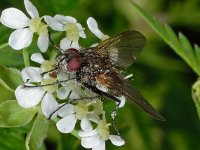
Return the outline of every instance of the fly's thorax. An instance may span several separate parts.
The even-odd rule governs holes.
[[[81,58],[82,62],[80,68],[78,72],[78,74],[81,80],[83,80],[85,82],[94,82],[96,81],[96,77],[100,75],[98,74],[102,74],[111,68],[112,68],[112,65],[109,59],[103,58],[98,55],[98,54],[88,51],[90,52],[81,53]]]

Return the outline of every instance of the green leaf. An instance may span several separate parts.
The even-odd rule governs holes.
[[[15,67],[22,66],[23,64],[23,58],[22,53],[23,52],[14,50],[9,46],[1,45],[2,47],[0,50],[0,65],[9,66]]]
[[[6,100],[15,99],[14,91],[12,89],[6,88],[4,87],[6,86],[4,82],[0,79],[0,103]]]
[[[36,118],[32,128],[30,132],[28,134],[26,140],[26,149],[29,150],[39,150],[43,149],[43,142],[47,135],[49,121],[41,114],[38,114]]]
[[[199,75],[200,75],[200,68],[197,60],[198,60],[195,56],[195,51],[192,47],[188,39],[181,33],[180,33],[178,38],[177,36],[170,26],[166,25],[165,26],[161,24],[158,20],[154,19],[149,15],[132,0],[131,1],[136,11],[144,20],[167,44],[183,59],[194,71],[196,73]]]
[[[25,133],[22,133],[21,130],[23,129],[19,128],[1,128],[0,131],[0,149],[3,150],[25,150],[25,143],[24,145],[25,141],[24,136]]]
[[[12,68],[7,68],[3,66],[0,66],[0,78],[7,86],[8,87],[4,86],[7,88],[9,87],[10,89],[15,90],[17,87],[18,86],[23,83],[23,82],[20,71],[16,69]]]
[[[27,109],[20,106],[18,104],[16,100],[8,100],[4,102],[0,105],[0,127],[18,127],[23,126],[27,124],[32,120],[33,116],[37,113],[37,109],[36,107]]]

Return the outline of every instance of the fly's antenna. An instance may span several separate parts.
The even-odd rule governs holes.
[[[51,35],[49,31],[48,34],[50,43],[54,46],[53,47],[59,50],[60,50],[63,54],[64,50],[57,46],[53,41],[51,37]]]

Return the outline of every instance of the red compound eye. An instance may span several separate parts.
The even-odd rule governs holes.
[[[77,56],[77,57],[71,59],[67,64],[67,66],[66,66],[68,71],[77,71],[81,64],[81,58]]]

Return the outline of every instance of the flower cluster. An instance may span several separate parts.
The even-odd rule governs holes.
[[[106,122],[105,113],[100,99],[96,98],[92,100],[82,100],[81,97],[94,97],[97,95],[86,89],[82,89],[81,85],[74,80],[68,80],[75,76],[76,74],[59,71],[55,76],[47,72],[54,69],[55,61],[45,60],[41,53],[33,53],[30,58],[33,62],[38,63],[40,67],[29,66],[24,68],[21,72],[24,84],[17,87],[15,91],[16,98],[19,105],[25,108],[38,107],[47,118],[50,116],[56,123],[58,130],[62,133],[69,133],[73,131],[77,122],[80,122],[79,135],[81,139],[81,145],[86,148],[99,149],[105,149],[105,141],[110,140],[115,145],[120,146],[124,144],[124,140],[118,135],[111,135],[109,131],[109,127],[111,124]],[[67,50],[65,49],[73,48],[80,49],[79,40],[81,38],[86,38],[85,30],[80,23],[78,23],[76,19],[70,16],[56,15],[54,17],[46,16],[39,17],[38,9],[28,0],[24,0],[24,4],[29,17],[28,17],[20,10],[16,8],[9,8],[2,11],[0,21],[2,24],[10,28],[14,29],[9,38],[8,44],[15,50],[20,50],[28,47],[31,45],[33,36],[36,33],[38,37],[37,45],[41,52],[46,52],[48,48],[50,39],[49,40],[48,29],[50,28],[55,31],[60,32],[64,32],[65,36],[60,40],[60,49]],[[90,16],[87,21],[88,27],[94,35],[96,35],[100,40],[104,40],[109,37],[102,33],[99,29],[96,21]],[[72,100],[76,99],[81,100],[74,104],[66,103],[67,98]],[[102,87],[97,87],[103,90]],[[124,97],[120,98],[124,100]]]

